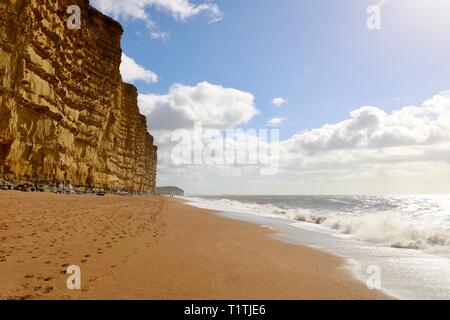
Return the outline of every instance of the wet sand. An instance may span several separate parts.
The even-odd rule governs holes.
[[[30,193],[11,191],[0,191],[0,299],[380,299],[387,298],[383,294],[370,290],[344,270],[344,261],[338,257],[310,248],[289,244],[273,239],[268,229],[247,223],[223,218],[208,210],[200,209],[183,204],[179,200],[153,196],[106,196],[62,195],[46,193]],[[81,270],[81,290],[68,290],[66,283],[68,276],[65,271],[69,265],[78,265]]]

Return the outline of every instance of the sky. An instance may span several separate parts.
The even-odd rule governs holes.
[[[384,0],[376,17],[368,8],[381,2],[373,0],[197,0],[90,0],[98,9],[120,21],[125,29],[122,41],[123,55],[121,70],[124,81],[135,84],[139,92],[139,106],[159,147],[158,185],[177,185],[190,194],[364,194],[397,193],[450,193],[450,40],[450,2],[446,0]],[[228,129],[242,129],[241,137],[249,142],[243,148],[249,159],[252,155],[259,159],[256,163],[227,163],[218,151],[224,144],[237,145],[234,139],[224,135]],[[205,156],[189,162],[184,151],[191,145],[201,151],[212,149],[213,160]],[[193,143],[199,120],[204,130],[211,130],[214,137],[204,138],[202,148]],[[278,135],[279,140],[264,139],[261,129]],[[368,28],[368,20],[375,17],[378,24],[376,29]],[[183,161],[177,161],[176,152],[183,145]],[[257,137],[250,134],[256,129]]]

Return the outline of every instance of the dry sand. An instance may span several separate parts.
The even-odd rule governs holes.
[[[39,193],[8,192],[0,192],[0,299],[362,299],[385,298],[382,294],[369,290],[343,270],[344,261],[334,256],[314,249],[281,242],[270,237],[271,232],[263,227],[220,217],[210,211],[194,208],[172,199],[148,196],[135,196],[127,197],[108,195],[104,197]],[[67,275],[65,271],[68,265],[77,265],[81,267],[82,290],[69,290],[66,285]]]

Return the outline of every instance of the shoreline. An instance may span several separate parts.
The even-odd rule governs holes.
[[[154,196],[136,196],[130,197],[107,195],[103,197],[3,191],[0,195],[1,214],[0,263],[0,274],[1,280],[0,299],[240,299],[392,299],[382,293],[370,290],[345,270],[346,260],[320,250],[283,242],[273,237],[274,232],[257,225],[225,218],[210,210],[195,208],[176,199]],[[78,265],[81,269],[81,290],[70,290],[65,286],[68,275],[64,272],[68,265]]]
[[[268,199],[242,195],[242,198],[224,197],[183,197],[192,206],[218,211],[219,216],[267,227],[275,232],[275,239],[289,243],[318,249],[345,259],[352,275],[365,285],[367,280],[378,281],[376,285],[385,294],[393,299],[408,300],[426,299],[424,300],[450,299],[450,262],[448,254],[448,246],[440,246],[430,235],[436,234],[436,239],[447,238],[446,233],[439,233],[441,229],[425,228],[422,233],[401,234],[394,231],[401,231],[412,224],[405,219],[401,220],[404,224],[388,222],[399,221],[395,213],[388,215],[377,215],[369,211],[353,220],[345,214],[339,215],[338,209],[332,221],[341,221],[352,229],[344,230],[335,224],[318,222],[311,219],[301,219],[305,217],[327,217],[326,213],[318,215],[316,210],[308,211],[308,207],[303,205],[301,201],[312,200],[307,196],[297,196],[298,206],[285,207],[279,196]],[[371,239],[375,235],[386,236],[390,234],[392,243],[398,239],[407,243],[408,239],[420,242],[418,236],[422,235],[422,239],[436,245],[428,250],[423,250],[395,245]],[[417,199],[405,198],[402,202],[409,201],[413,204]],[[345,201],[352,201],[352,197],[346,197]],[[330,196],[328,201],[333,201],[334,197]],[[425,238],[427,229],[429,238]],[[366,233],[356,233],[359,230]],[[381,200],[375,199],[376,204]],[[333,218],[333,211],[329,215]]]

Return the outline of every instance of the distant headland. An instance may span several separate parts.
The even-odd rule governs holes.
[[[156,194],[163,195],[182,196],[184,196],[184,190],[178,187],[172,186],[165,186],[161,187],[157,187],[156,190]]]

